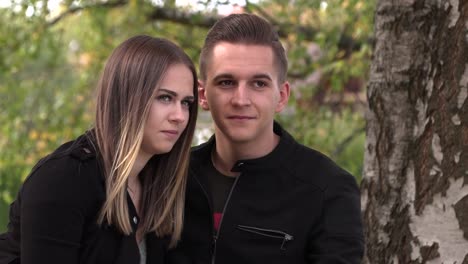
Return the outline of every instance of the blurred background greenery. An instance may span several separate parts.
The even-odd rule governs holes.
[[[0,0],[0,232],[6,229],[9,205],[14,199],[21,183],[38,160],[61,144],[76,137],[92,126],[93,118],[94,89],[105,59],[120,42],[133,35],[146,34],[167,38],[177,42],[196,62],[207,31],[218,17],[234,12],[247,12],[256,13],[268,19],[279,29],[282,41],[287,49],[290,62],[289,80],[292,88],[289,108],[277,118],[299,141],[328,155],[360,180],[363,162],[364,144],[364,112],[366,108],[365,87],[370,62],[375,0],[311,0],[203,1],[103,0]],[[208,113],[202,113],[198,127],[197,143],[210,135],[210,119]]]

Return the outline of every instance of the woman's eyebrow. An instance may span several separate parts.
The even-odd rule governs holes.
[[[177,93],[171,90],[165,89],[166,88],[161,88],[157,91],[160,91],[168,93],[174,96],[177,96]]]
[[[158,92],[161,91],[169,94],[175,97],[179,96],[178,95],[176,92],[168,89],[162,88],[161,87],[158,91]],[[193,100],[196,98],[192,95],[189,95],[184,97],[185,100]]]

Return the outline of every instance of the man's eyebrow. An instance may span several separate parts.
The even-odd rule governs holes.
[[[270,75],[266,74],[256,74],[252,77],[255,79],[267,79],[271,81],[272,81],[272,79]]]
[[[227,73],[221,73],[223,74],[216,75],[213,79],[214,82],[219,81],[221,79],[232,79],[235,77],[231,74]]]
[[[213,80],[215,82],[221,79],[232,79],[235,77],[231,74],[227,73],[223,73],[214,77]],[[262,73],[258,73],[260,74],[255,74],[251,77],[254,79],[267,79],[271,81],[272,81],[272,79],[270,75]]]

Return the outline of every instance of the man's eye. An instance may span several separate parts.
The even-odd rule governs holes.
[[[171,96],[167,95],[161,95],[157,97],[158,100],[164,102],[170,102],[172,100]]]
[[[261,81],[255,81],[254,84],[255,87],[260,88],[267,86],[267,85],[265,82]]]
[[[230,80],[223,80],[219,82],[219,85],[224,86],[230,86],[234,84],[234,82]]]

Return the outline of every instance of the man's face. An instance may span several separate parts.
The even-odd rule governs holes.
[[[282,111],[286,104],[289,96],[289,84],[285,82],[279,85],[277,68],[274,62],[273,52],[271,47],[259,45],[233,44],[225,42],[221,42],[214,47],[206,69],[206,80],[199,83],[199,92],[200,104],[204,110],[210,110],[217,130],[217,136],[221,136],[233,143],[246,143],[260,141],[273,133],[273,121],[275,113]]]

